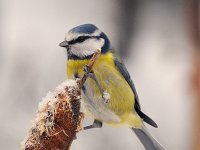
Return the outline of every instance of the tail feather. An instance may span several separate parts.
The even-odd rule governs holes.
[[[139,109],[136,109],[135,107],[135,109],[137,113],[143,120],[143,121],[156,128],[158,128],[157,124],[149,117],[145,114]]]
[[[136,135],[139,139],[140,141],[143,145],[146,150],[165,150],[151,135],[145,128],[144,126],[142,129],[135,128],[131,128],[132,130]]]

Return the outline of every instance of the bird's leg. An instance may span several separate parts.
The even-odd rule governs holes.
[[[83,128],[84,130],[96,128],[100,128],[104,125],[103,124],[102,122],[95,119],[92,125],[87,126]]]
[[[93,71],[89,72],[88,71],[88,66],[86,65],[84,66],[84,70],[87,74],[88,72],[88,76],[95,81],[96,84],[98,88],[103,99],[105,103],[109,103],[108,102],[109,99],[105,97],[107,96],[104,96],[108,93],[104,93],[104,92],[97,79],[96,78],[96,77]]]

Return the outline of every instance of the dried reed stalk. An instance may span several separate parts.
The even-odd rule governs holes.
[[[83,114],[80,110],[81,91],[82,87],[88,76],[88,73],[85,73],[81,80],[76,81],[74,80],[67,80],[57,87],[54,92],[49,92],[45,98],[39,104],[35,119],[33,120],[33,124],[27,136],[22,143],[22,148],[20,149],[27,150],[69,150],[72,142],[76,137],[76,133],[81,130],[81,122],[83,118]],[[100,53],[98,49],[91,59],[90,63],[88,65],[89,71],[91,71],[94,64]]]

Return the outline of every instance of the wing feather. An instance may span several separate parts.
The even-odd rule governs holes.
[[[114,61],[116,66],[127,82],[131,88],[135,96],[135,104],[134,106],[135,110],[142,119],[147,123],[157,128],[158,127],[156,123],[149,117],[142,112],[141,109],[139,101],[139,98],[134,84],[132,80],[128,71],[123,63],[116,57],[115,57]]]

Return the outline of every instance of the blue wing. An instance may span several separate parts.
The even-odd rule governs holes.
[[[132,80],[131,79],[130,75],[124,64],[117,58],[115,58],[114,61],[116,66],[127,82],[131,88],[135,96],[135,104],[134,106],[135,110],[140,117],[147,123],[153,126],[154,127],[158,127],[156,123],[149,117],[142,112],[141,109],[139,102],[138,94],[137,94],[135,86]]]
[[[135,96],[135,105],[136,105],[135,107],[140,110],[141,109],[140,107],[138,95],[136,91],[135,86],[132,80],[131,79],[130,75],[124,64],[120,61],[118,60],[120,59],[115,58],[115,64],[117,68],[118,68],[120,72],[128,83],[132,90]]]

